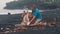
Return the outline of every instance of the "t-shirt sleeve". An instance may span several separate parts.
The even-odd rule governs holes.
[[[36,11],[33,15],[36,17],[37,15]]]

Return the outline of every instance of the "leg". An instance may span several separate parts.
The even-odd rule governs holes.
[[[38,23],[42,20],[41,19],[37,19],[35,23],[31,25],[39,25],[41,23]]]

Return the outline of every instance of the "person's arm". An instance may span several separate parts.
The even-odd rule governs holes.
[[[23,18],[23,22],[26,22],[26,14]]]
[[[33,14],[33,17],[30,22],[31,22],[36,18],[37,14],[36,10]]]
[[[31,23],[35,18],[35,17],[34,15],[30,22]]]

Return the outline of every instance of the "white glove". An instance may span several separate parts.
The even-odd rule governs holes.
[[[31,22],[27,22],[27,25],[31,24],[29,23]]]
[[[42,23],[43,22],[38,23],[41,25]]]

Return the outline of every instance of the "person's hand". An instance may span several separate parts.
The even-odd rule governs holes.
[[[31,22],[27,22],[27,25],[31,24],[29,23]]]

